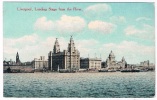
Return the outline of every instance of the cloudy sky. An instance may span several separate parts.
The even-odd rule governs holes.
[[[155,62],[155,15],[154,11],[155,11],[153,3],[32,3],[16,3],[4,2],[3,13],[3,40],[4,45],[3,52],[4,56],[3,59],[9,60],[11,59],[15,61],[15,57],[18,50],[21,62],[27,61],[31,61],[35,58],[39,58],[41,56],[46,56],[47,59],[48,52],[53,50],[53,46],[56,38],[58,38],[61,50],[67,49],[68,43],[69,43],[70,35],[73,35],[73,40],[74,38],[76,48],[80,51],[81,57],[88,57],[92,58],[96,56],[97,57],[101,57],[104,62],[106,60],[111,50],[112,50],[116,57],[116,60],[119,61],[124,56],[128,63],[140,63],[141,61],[148,60],[153,63]],[[35,10],[40,8],[47,9],[47,11],[37,11]],[[18,10],[26,8],[25,9],[31,8],[31,11]],[[53,9],[50,12],[49,8]]]

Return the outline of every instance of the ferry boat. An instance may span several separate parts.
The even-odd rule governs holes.
[[[101,69],[97,71],[101,72],[116,72],[116,70],[112,69]]]
[[[123,69],[125,70],[121,70],[121,72],[140,72],[140,69]]]
[[[101,70],[101,69],[97,71],[99,72],[108,72],[108,70],[103,70],[105,69]]]
[[[108,70],[108,72],[116,72],[116,70],[112,69],[114,70]]]

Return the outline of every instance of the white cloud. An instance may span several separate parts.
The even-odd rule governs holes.
[[[145,31],[137,29],[137,28],[134,27],[136,26],[129,26],[123,31],[127,34],[125,35],[129,35],[140,34],[144,32],[145,32]]]
[[[90,56],[91,57],[95,57],[93,56],[94,52],[96,52],[95,46],[96,48],[99,43],[97,40],[93,39],[88,39],[86,40],[77,40],[75,41],[76,47],[79,51],[82,58],[83,57],[88,57],[89,54]]]
[[[116,24],[122,24],[126,23],[126,18],[123,16],[112,16],[111,18],[110,16],[110,21]]]
[[[107,57],[111,50],[113,51],[118,61],[124,56],[126,59],[128,63],[139,63],[139,61],[148,60],[149,60],[152,62],[154,62],[155,48],[154,46],[149,46],[141,45],[135,42],[129,41],[124,41],[120,43],[114,43],[102,44],[98,41],[94,39],[79,40],[75,40],[75,38],[74,37],[75,46],[80,52],[81,57],[88,57],[88,53],[90,57],[90,58],[95,57],[95,52],[97,57],[100,57],[100,53],[103,61],[106,60]],[[46,60],[48,57],[48,52],[53,50],[54,43],[56,39],[55,37],[49,37],[43,40],[40,39],[42,38],[36,38],[39,37],[35,34],[27,36],[26,36],[16,39],[9,39],[4,38],[4,58],[7,58],[8,61],[10,58],[15,61],[16,54],[17,50],[19,52],[20,60],[23,61],[30,61],[34,59],[34,58],[38,58],[41,56],[45,56]],[[58,38],[58,39],[60,46],[61,51],[66,50],[67,50],[69,39],[67,40],[64,38],[62,37]],[[29,39],[30,43],[25,43],[22,47],[18,45],[19,40],[24,43],[24,40],[21,40],[25,38],[26,37],[34,37],[36,42],[31,42]],[[12,41],[16,41],[14,43],[10,44]],[[28,42],[27,38],[26,41]]]
[[[141,38],[148,39],[154,39],[155,37],[155,31],[154,27],[146,24],[143,24],[142,28],[139,29],[134,26],[128,26],[125,30],[124,28],[124,33],[127,35]]]
[[[53,21],[51,20],[47,20],[47,18],[45,17],[38,18],[34,25],[34,29],[36,30],[43,31],[52,31],[52,30],[59,33],[63,34],[66,33],[67,35],[67,33],[69,34],[74,33],[72,34],[77,33],[81,31],[85,28],[86,24],[85,20],[82,18],[78,16],[72,16],[62,15],[60,19],[60,20]]]
[[[79,32],[83,30],[85,28],[86,24],[85,20],[82,18],[78,16],[71,16],[63,15],[60,20],[56,21],[56,25],[57,27],[56,28],[59,33],[70,33]]]
[[[122,60],[120,59],[124,56],[127,62],[130,63],[140,63],[140,61],[149,60],[152,62],[156,61],[155,60],[155,47],[153,46],[148,46],[142,45],[132,41],[122,41],[122,42],[118,44],[119,43],[112,43],[104,44],[103,47],[104,49],[103,50],[104,52],[108,52],[108,55],[112,49],[112,51],[113,51],[116,57],[116,60]],[[108,56],[107,54],[106,56]]]
[[[112,10],[110,6],[106,4],[95,4],[97,5],[93,5],[86,8],[84,12],[87,17],[92,18],[102,18],[110,16],[112,14]]]
[[[36,43],[39,41],[37,41],[39,37],[38,36],[38,35],[34,33],[35,34],[30,35],[26,35],[20,38],[15,39],[5,38],[4,39],[4,45],[9,46],[18,46],[22,47],[26,45],[31,45]]]
[[[27,36],[26,36],[25,36],[15,39],[9,39],[4,38],[4,44],[5,42],[4,49],[4,53],[3,51],[4,57],[5,58],[7,58],[7,60],[11,59],[15,61],[15,59],[17,51],[19,52],[20,59],[22,62],[27,61],[31,61],[35,58],[39,58],[41,56],[45,56],[45,59],[49,58],[48,57],[48,53],[49,51],[53,51],[53,47],[56,39],[55,37],[49,37],[45,39],[44,38],[44,42],[41,38],[34,39],[37,41],[35,42],[25,43],[24,40],[20,42],[23,43],[22,47],[18,45],[20,40],[24,39],[26,37],[39,37],[35,34]],[[81,56],[86,57],[89,55],[87,54],[94,54],[95,49],[93,49],[94,46],[92,45],[97,45],[98,43],[99,42],[93,39],[85,40],[75,40],[74,38],[75,43],[75,47],[80,51],[81,55]],[[69,38],[67,41],[65,38],[62,37],[58,38],[58,39],[60,46],[61,53],[63,50],[67,50],[68,44],[70,42]],[[13,41],[15,42],[11,44],[9,43]],[[27,39],[26,41],[28,42]]]
[[[152,19],[145,17],[140,17],[135,20],[137,21],[144,21],[142,20],[148,21]]]
[[[34,26],[35,31],[36,30],[45,31],[53,30],[54,28],[54,24],[51,20],[47,20],[47,18],[45,17],[40,17],[42,18],[38,18],[35,23]]]
[[[39,58],[41,56],[45,56],[45,59],[48,59],[48,55],[49,51],[53,51],[53,47],[56,39],[56,37],[49,37],[43,40],[44,39],[39,38],[39,36],[35,34],[31,34],[33,35],[28,35],[18,38],[14,39],[8,38],[4,38],[4,47],[3,45],[4,49],[3,53],[4,55],[4,59],[7,58],[7,60],[11,59],[15,61],[16,53],[19,52],[20,59],[22,62],[27,61],[31,61],[35,58]],[[61,37],[59,38],[58,38],[60,46],[61,51],[66,50],[64,49],[68,49],[67,48],[69,41],[65,40],[65,38]],[[19,45],[20,44],[22,45]]]
[[[117,26],[111,23],[101,21],[97,20],[98,21],[92,21],[88,24],[88,28],[97,32],[103,33],[106,34],[113,32],[116,27]]]
[[[16,38],[12,39],[13,38],[4,38],[4,44],[3,48],[4,46],[4,51],[3,51],[5,59],[6,58],[10,58],[15,60],[16,51],[17,52],[24,51],[22,52],[23,54],[28,56],[28,54],[27,54],[29,51],[32,52],[34,51],[31,51],[31,48],[28,48],[38,44],[39,40],[38,42],[39,38],[38,35],[34,34],[30,35],[28,35],[18,38],[14,39]],[[34,46],[33,48],[35,49]]]

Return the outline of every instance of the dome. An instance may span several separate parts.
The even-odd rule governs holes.
[[[113,54],[112,49],[109,55],[110,56],[114,57],[114,52]]]

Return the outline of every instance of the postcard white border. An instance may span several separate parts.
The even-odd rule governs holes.
[[[55,99],[57,100],[62,99],[67,100],[72,99],[70,100],[74,99],[79,100],[81,99],[92,100],[90,99],[94,100],[98,99],[102,100],[106,99],[104,100],[127,100],[125,99],[130,100],[153,100],[157,99],[156,95],[154,98],[4,98],[3,95],[3,2],[5,1],[16,2],[14,1],[20,2],[18,1],[23,2],[154,2],[155,8],[155,16],[157,13],[156,14],[157,10],[157,7],[156,0],[130,0],[132,1],[126,0],[92,0],[94,1],[88,0],[23,0],[25,1],[21,0],[0,0],[0,53],[1,51],[0,56],[0,65],[1,63],[0,74],[1,72],[0,77],[0,100],[8,100],[12,99],[15,100],[19,99],[19,100],[23,99],[26,100],[30,99],[41,100],[45,99],[49,100],[52,99],[50,100]],[[156,26],[155,29],[155,49],[157,49],[156,46],[157,48],[156,38],[157,40],[156,30]],[[157,63],[156,57],[157,57],[156,51],[155,54],[155,66]],[[157,87],[155,84],[155,95],[156,93]],[[157,22],[156,20],[156,16],[155,19],[155,27]],[[155,75],[155,80],[157,80],[156,76]],[[156,69],[155,72],[156,74]]]

